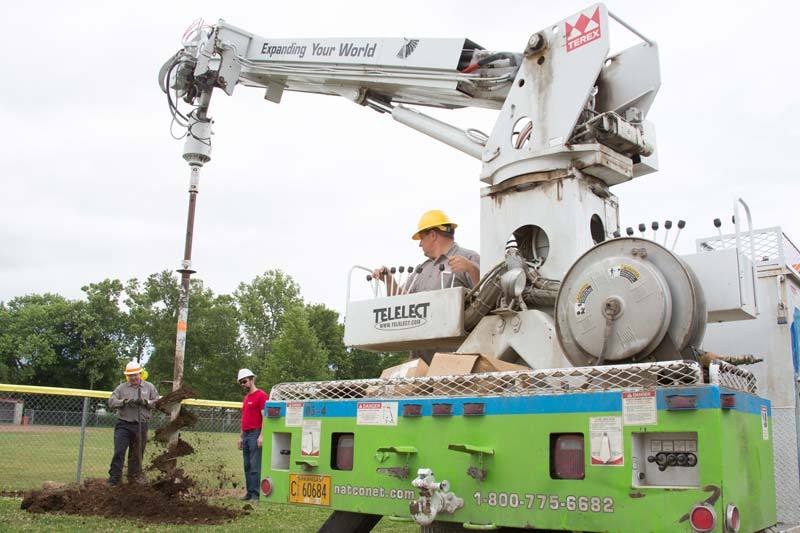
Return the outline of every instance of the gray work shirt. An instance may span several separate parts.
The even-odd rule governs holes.
[[[467,272],[449,273],[448,258],[456,256],[462,256],[479,266],[480,257],[477,252],[461,247],[454,242],[447,252],[434,260],[430,258],[418,266],[422,268],[421,273],[413,275],[405,284],[410,293],[414,293],[442,289],[442,277],[444,281],[444,288],[452,287],[460,287],[473,288],[473,283]],[[445,267],[445,273],[440,272],[440,267],[443,263]]]
[[[127,381],[120,384],[113,392],[108,401],[109,408],[118,410],[118,417],[122,420],[133,422],[137,422],[140,415],[142,423],[148,421],[151,415],[151,411],[154,406],[155,402],[160,396],[154,385],[149,382],[142,380],[138,386],[133,386]],[[123,400],[135,400],[140,398],[148,401],[149,407],[127,406],[123,406]]]

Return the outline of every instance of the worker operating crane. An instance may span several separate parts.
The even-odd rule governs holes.
[[[733,322],[758,318],[751,224],[749,256],[740,238],[743,217],[737,210],[735,247],[682,258],[665,246],[643,237],[621,237],[617,199],[611,187],[657,170],[655,130],[646,118],[660,85],[658,46],[598,3],[531,34],[516,52],[488,50],[468,39],[274,39],[257,36],[222,21],[212,26],[194,25],[159,74],[173,120],[181,126],[193,179],[210,156],[210,106],[213,92],[233,95],[238,85],[263,90],[267,101],[279,104],[286,90],[342,97],[421,132],[480,161],[481,199],[481,280],[470,292],[460,287],[350,301],[349,282],[344,342],[368,350],[438,349],[427,374],[400,373],[398,379],[277,384],[265,409],[265,496],[292,503],[326,506],[335,511],[323,530],[366,529],[382,514],[412,520],[426,527],[444,520],[483,530],[503,526],[580,530],[758,530],[776,523],[769,400],[756,396],[754,375],[701,348],[708,319]],[[454,127],[409,106],[444,108],[480,107],[499,111],[491,133]],[[610,20],[639,36],[641,43],[609,56]],[[727,303],[713,288],[723,272],[738,280],[736,304]],[[744,442],[746,449],[766,459],[767,469],[726,444]],[[446,364],[448,359],[471,363],[466,373]],[[737,480],[745,471],[749,488]],[[181,114],[180,101],[193,107]],[[175,368],[182,353],[179,337]]]

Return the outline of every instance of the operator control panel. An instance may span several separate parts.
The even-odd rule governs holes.
[[[664,432],[660,433],[632,433],[633,465],[633,486],[688,487],[699,486],[699,463],[697,434],[686,432]]]

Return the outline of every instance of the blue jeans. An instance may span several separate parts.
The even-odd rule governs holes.
[[[258,447],[257,440],[261,429],[245,431],[242,441],[242,447],[245,479],[247,492],[247,496],[258,499],[260,492],[260,484],[262,449]]]

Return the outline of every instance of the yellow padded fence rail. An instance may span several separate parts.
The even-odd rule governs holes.
[[[24,385],[4,384],[0,382],[0,395],[5,392],[66,396],[86,397],[106,399],[110,397],[112,393],[111,391],[105,391],[81,389],[49,387]],[[241,403],[237,402],[200,399],[187,399],[181,403],[188,405],[204,407],[219,407],[241,409]]]

